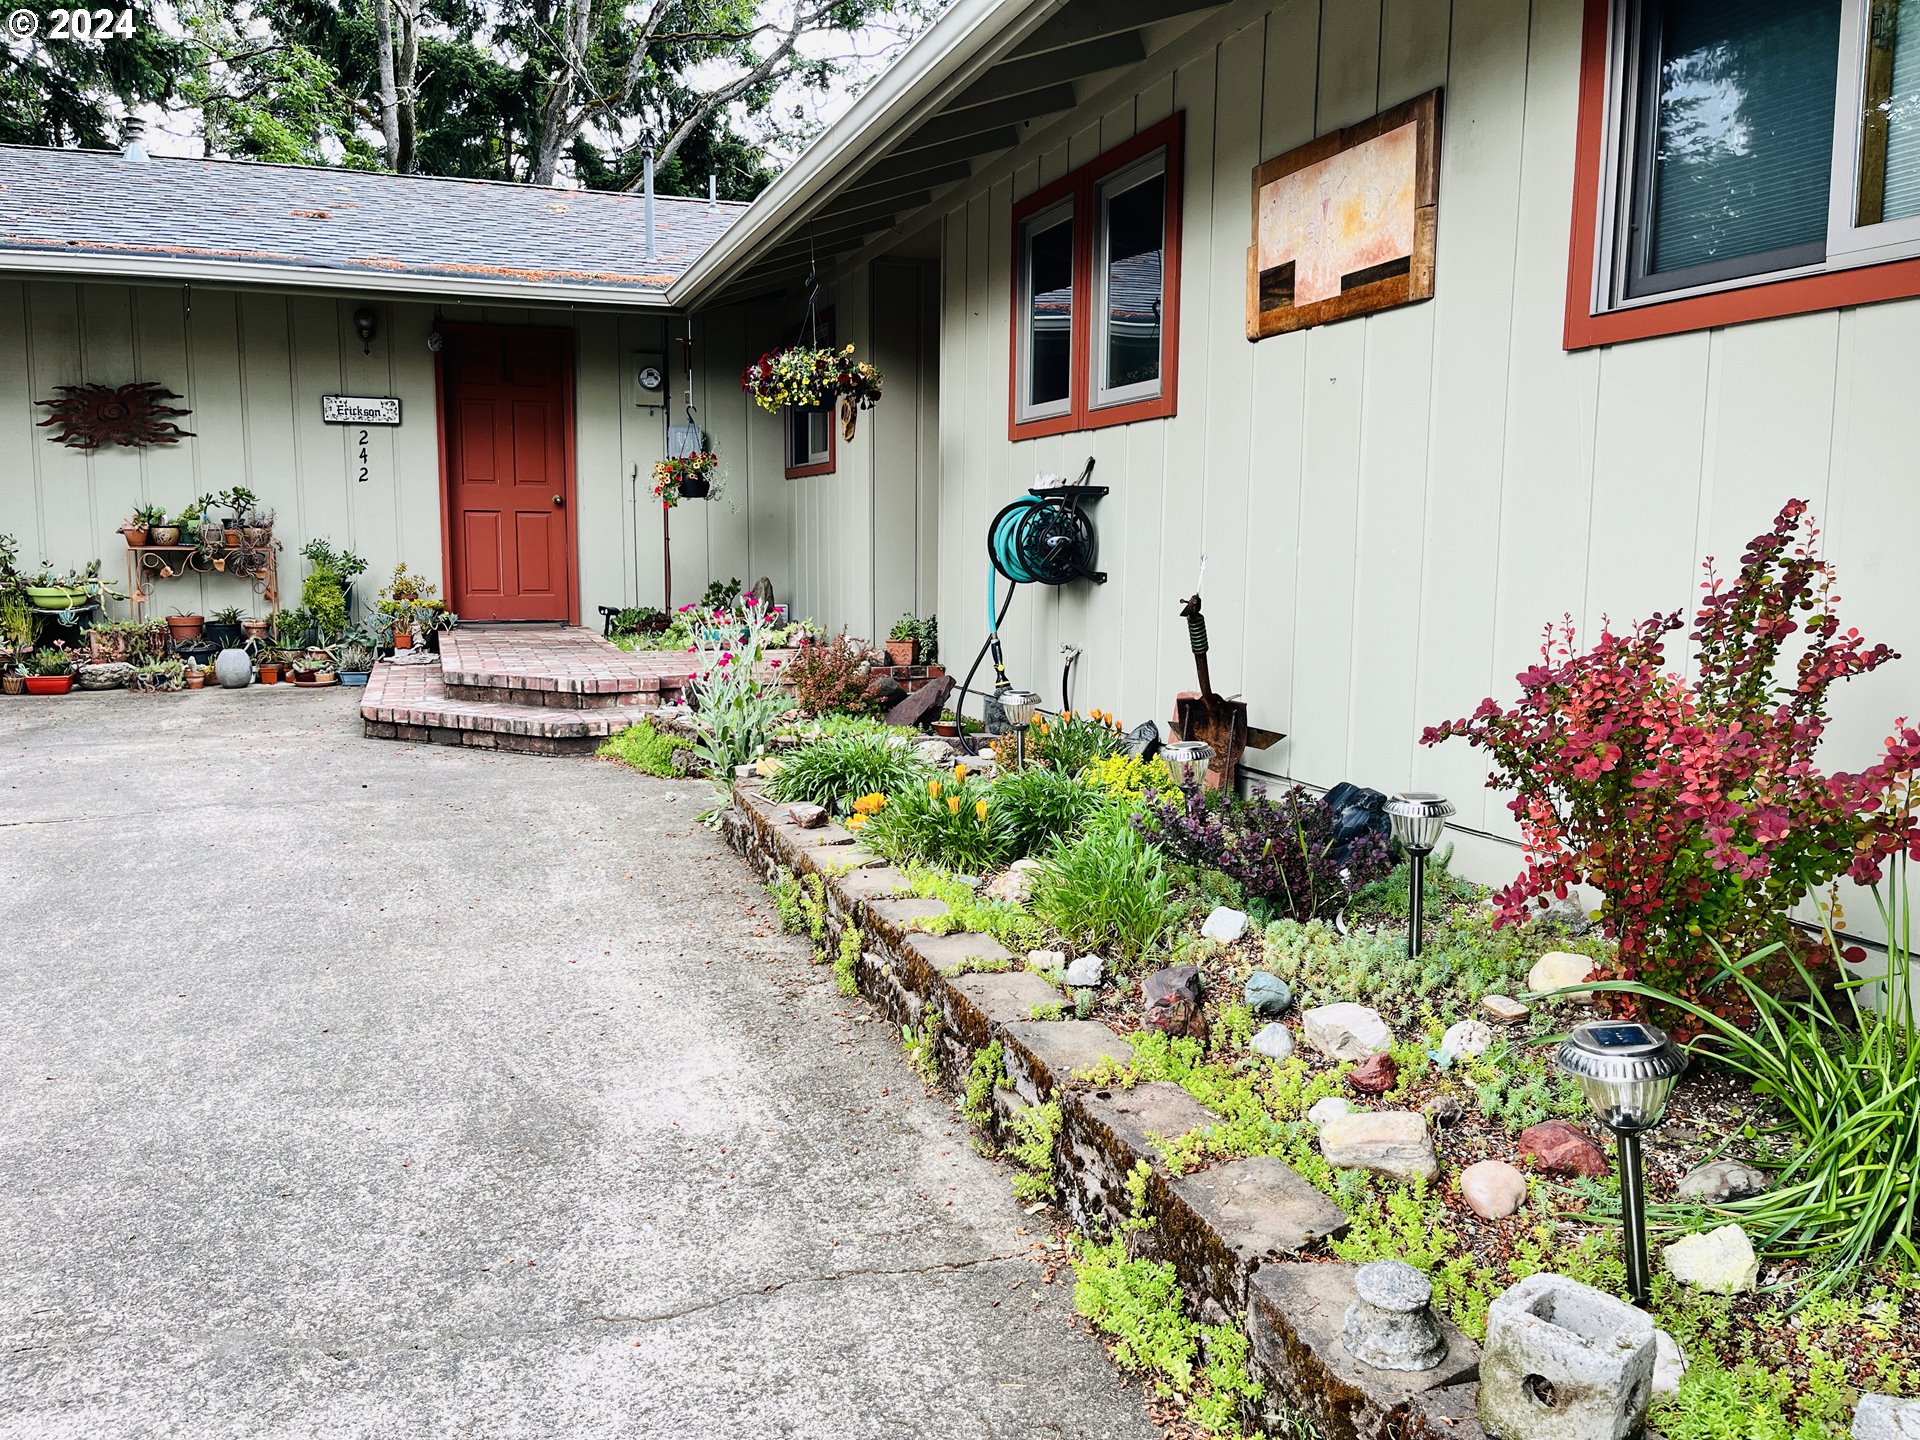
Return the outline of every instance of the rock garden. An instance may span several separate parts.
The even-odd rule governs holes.
[[[929,1084],[947,1089],[1020,1194],[1061,1227],[1079,1308],[1177,1433],[1607,1435],[1803,1437],[1920,1434],[1920,1060],[1903,939],[1918,733],[1897,726],[1879,763],[1856,774],[1816,766],[1829,687],[1895,658],[1840,625],[1804,506],[1790,505],[1726,578],[1709,575],[1684,658],[1664,650],[1679,615],[1587,642],[1556,626],[1514,700],[1428,730],[1426,742],[1479,747],[1519,826],[1518,879],[1494,892],[1452,874],[1443,842],[1417,894],[1382,793],[1356,785],[1225,792],[1102,709],[1036,715],[1024,733],[971,734],[935,699],[909,728],[851,706],[876,660],[844,637],[802,645],[846,672],[837,686],[798,689],[770,678],[767,643],[782,620],[740,601],[722,626],[683,626],[700,656],[691,711],[619,736],[620,757],[667,774],[696,765],[715,778],[713,819],[763,872],[784,926],[809,936],[844,992],[881,1007]],[[1569,1031],[1592,1020],[1606,1033],[1657,1026],[1685,1047],[1686,1069],[1642,1140],[1645,1220],[1623,1205],[1621,1141],[1596,1115],[1601,1098],[1556,1061]],[[1652,1275],[1644,1310],[1633,1309],[1625,1257],[1644,1224]],[[1853,927],[1834,887],[1846,879],[1855,911],[1879,906],[1876,924]]]

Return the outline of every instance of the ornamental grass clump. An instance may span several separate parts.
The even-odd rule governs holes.
[[[1034,768],[1001,775],[992,787],[994,803],[1001,812],[1011,842],[1013,859],[1044,852],[1057,836],[1071,836],[1115,803],[1110,794],[1074,775],[1056,770]]]
[[[1425,745],[1461,736],[1492,759],[1488,787],[1509,791],[1524,843],[1524,870],[1494,898],[1503,921],[1516,922],[1583,883],[1605,897],[1598,919],[1619,945],[1607,978],[1642,982],[1682,1000],[1751,1013],[1741,986],[1706,986],[1721,971],[1720,953],[1752,954],[1777,941],[1769,966],[1779,980],[1804,947],[1786,917],[1791,906],[1844,873],[1863,885],[1877,881],[1886,856],[1920,849],[1920,828],[1888,802],[1920,764],[1920,732],[1899,721],[1880,761],[1863,772],[1826,774],[1816,764],[1831,686],[1898,657],[1839,624],[1834,568],[1817,554],[1818,533],[1803,501],[1793,500],[1747,548],[1730,583],[1705,564],[1704,597],[1694,617],[1692,674],[1668,669],[1665,638],[1683,625],[1679,613],[1657,614],[1620,636],[1605,628],[1591,649],[1578,649],[1571,619],[1548,627],[1540,663],[1518,675],[1522,695],[1509,707],[1486,698],[1472,715],[1427,729]],[[1633,1008],[1639,998],[1624,989],[1607,997],[1616,1008]]]
[[[1390,864],[1388,844],[1370,833],[1349,841],[1345,864],[1335,857],[1334,812],[1303,787],[1294,786],[1272,801],[1258,786],[1246,797],[1215,791],[1165,796],[1145,802],[1136,822],[1143,833],[1186,864],[1221,872],[1239,885],[1252,909],[1264,920],[1329,918],[1341,909],[1355,889],[1386,873]]]
[[[1123,965],[1136,964],[1152,953],[1172,928],[1172,882],[1163,855],[1135,829],[1125,811],[1109,810],[1099,815],[1077,835],[1056,837],[1033,886],[1031,907],[1037,916],[1083,951],[1098,951]]]
[[[782,755],[780,769],[768,783],[767,794],[778,803],[806,802],[821,805],[834,815],[846,815],[860,797],[919,788],[935,772],[912,751],[884,734],[854,733],[825,737],[802,748]]]

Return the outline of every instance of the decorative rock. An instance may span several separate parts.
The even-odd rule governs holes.
[[[1571,937],[1587,934],[1592,929],[1592,920],[1585,907],[1574,895],[1552,900],[1545,909],[1537,913],[1536,920],[1554,924]]]
[[[1643,1433],[1653,1382],[1656,1344],[1650,1317],[1623,1301],[1558,1275],[1537,1272],[1491,1301],[1480,1367],[1479,1418],[1486,1432],[1500,1440],[1620,1440]]]
[[[1390,1054],[1382,1053],[1370,1056],[1355,1066],[1346,1076],[1347,1083],[1356,1091],[1363,1094],[1383,1094],[1394,1087],[1398,1079],[1397,1065]]]
[[[1197,965],[1189,963],[1170,967],[1148,975],[1143,982],[1143,1025],[1170,1035],[1204,1039],[1206,1026],[1202,1005],[1203,990]]]
[[[1270,1022],[1254,1034],[1250,1042],[1251,1047],[1255,1052],[1275,1060],[1285,1060],[1293,1053],[1294,1043],[1291,1033],[1285,1025],[1277,1022]]]
[[[1013,904],[1024,904],[1030,896],[1035,877],[1044,868],[1041,861],[1024,857],[1012,862],[1008,869],[998,876],[985,888],[984,899]]]
[[[1708,1163],[1690,1171],[1680,1182],[1676,1193],[1679,1199],[1710,1205],[1718,1205],[1759,1194],[1768,1188],[1770,1180],[1766,1173],[1744,1162],[1723,1160]]]
[[[1491,1028],[1480,1020],[1462,1020],[1451,1026],[1442,1036],[1440,1050],[1456,1058],[1472,1058],[1482,1054],[1490,1047],[1493,1038]]]
[[[1065,951],[1051,949],[1034,949],[1027,953],[1027,964],[1029,969],[1045,973],[1051,973],[1063,971],[1069,961]]]
[[[893,710],[908,698],[908,693],[900,683],[888,675],[875,675],[870,678],[866,687],[866,694],[872,701],[874,708]]]
[[[1752,1291],[1757,1286],[1758,1260],[1746,1232],[1738,1224],[1730,1224],[1702,1234],[1689,1235],[1663,1249],[1663,1257],[1667,1269],[1681,1283],[1712,1293],[1727,1295]]]
[[[1238,941],[1246,932],[1249,917],[1244,913],[1225,906],[1218,906],[1211,911],[1203,924],[1201,931],[1203,938],[1228,943]]]
[[[1339,1168],[1364,1169],[1403,1181],[1418,1176],[1430,1181],[1437,1177],[1438,1166],[1424,1117],[1411,1111],[1353,1112],[1328,1121],[1320,1130],[1319,1145],[1328,1163]]]
[[[1920,1440],[1920,1399],[1897,1398],[1879,1394],[1864,1394],[1860,1398],[1855,1411],[1851,1433],[1854,1440]]]
[[[1518,1136],[1518,1152],[1524,1157],[1532,1159],[1540,1172],[1551,1175],[1575,1175],[1596,1178],[1606,1174],[1608,1167],[1604,1152],[1586,1135],[1565,1121],[1551,1120],[1526,1128]]]
[[[1528,989],[1533,992],[1549,992],[1584,983],[1592,976],[1595,962],[1589,957],[1568,952],[1556,952],[1544,953],[1530,969],[1527,980]]]
[[[1064,978],[1068,985],[1077,988],[1098,987],[1104,976],[1105,960],[1096,954],[1077,957],[1066,967]]]
[[[784,821],[804,829],[821,828],[827,823],[828,813],[821,805],[801,802],[787,805],[782,813]]]
[[[916,756],[926,763],[938,767],[949,768],[956,753],[953,746],[945,740],[935,737],[915,743],[913,747]]]
[[[1344,1346],[1355,1359],[1374,1368],[1405,1372],[1425,1371],[1439,1364],[1447,1354],[1447,1341],[1431,1310],[1432,1288],[1427,1277],[1403,1261],[1380,1260],[1361,1266],[1354,1276],[1356,1299],[1347,1310],[1341,1339]]]
[[[1483,1219],[1497,1220],[1513,1214],[1523,1205],[1527,1195],[1527,1182],[1521,1171],[1506,1162],[1489,1159],[1470,1165],[1459,1174],[1458,1182],[1462,1197],[1470,1209]]]
[[[1341,1097],[1326,1097],[1316,1102],[1307,1112],[1306,1120],[1317,1127],[1323,1127],[1333,1120],[1354,1112],[1350,1102]]]
[[[1516,1024],[1526,1019],[1530,1013],[1530,1006],[1502,994],[1489,994],[1482,997],[1481,1006],[1496,1021],[1503,1024]]]
[[[1269,1018],[1283,1014],[1289,1008],[1292,998],[1290,987],[1278,977],[1264,971],[1254,971],[1246,982],[1244,996],[1246,1005],[1254,1016]]]
[[[1392,1033],[1376,1011],[1354,1003],[1344,1002],[1308,1010],[1302,1015],[1305,1042],[1312,1048],[1333,1060],[1358,1060],[1392,1049]]]
[[[125,687],[133,678],[136,668],[127,662],[112,661],[95,664],[80,665],[75,672],[75,688],[88,691],[96,691]]]
[[[1678,1393],[1680,1382],[1689,1366],[1676,1341],[1664,1330],[1656,1329],[1654,1335],[1656,1346],[1656,1357],[1652,1385],[1653,1395],[1670,1395]],[[1920,1437],[1920,1431],[1916,1431],[1916,1437]]]
[[[916,729],[939,717],[954,683],[950,676],[927,680],[920,688],[906,695],[890,706],[886,718],[888,725]]]
[[[214,677],[222,688],[243,688],[251,683],[253,676],[252,660],[245,650],[237,647],[229,647],[220,651],[213,664]]]

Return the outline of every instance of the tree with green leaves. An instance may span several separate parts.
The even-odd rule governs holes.
[[[8,37],[0,46],[7,63],[0,67],[0,143],[46,146],[116,147],[130,137],[125,117],[133,107],[165,101],[172,95],[185,52],[181,41],[140,16],[130,36],[49,41],[50,12],[56,8],[55,0],[7,0],[9,13],[23,10],[36,16],[39,24],[31,38]]]

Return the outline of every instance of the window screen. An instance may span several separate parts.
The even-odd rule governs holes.
[[[1667,0],[1648,6],[1644,56],[1642,144],[1633,248],[1641,277],[1667,277],[1669,287],[1824,259],[1836,92],[1840,0]]]

